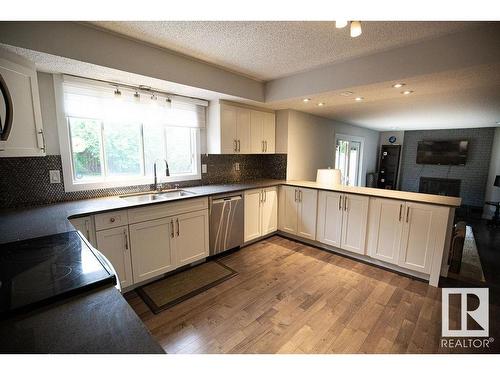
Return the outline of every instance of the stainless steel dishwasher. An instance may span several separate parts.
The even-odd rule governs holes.
[[[244,218],[244,202],[242,193],[215,196],[210,199],[210,255],[214,255],[239,246],[243,244]]]

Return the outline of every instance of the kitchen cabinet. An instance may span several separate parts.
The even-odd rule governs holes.
[[[352,252],[360,254],[365,254],[366,232],[368,215],[369,197],[351,194],[345,194],[336,192],[320,191],[318,201],[318,216],[317,241]]]
[[[45,156],[45,144],[42,121],[37,76],[35,66],[30,62],[21,57],[4,50],[0,50],[0,73],[6,85],[11,97],[13,110],[12,123],[10,134],[7,140],[0,141],[0,157]],[[2,99],[0,106],[0,119],[5,120],[5,110]]]
[[[251,153],[259,154],[274,153],[275,151],[275,117],[274,113],[263,112],[261,111],[251,110],[251,125],[250,129],[251,141]]]
[[[163,274],[172,270],[176,267],[176,261],[173,249],[173,241],[175,237],[174,218],[170,217],[143,222],[130,225],[130,238],[134,284]]]
[[[175,234],[173,247],[176,258],[176,268],[205,258],[209,256],[209,223],[208,210],[203,210],[184,214],[175,217]]]
[[[440,206],[397,200],[370,198],[369,238],[368,252],[371,257],[411,270],[427,274],[431,273],[431,265],[433,254],[439,250],[437,244],[438,236],[446,230],[448,219],[448,208]]]
[[[279,229],[286,232],[308,239],[315,240],[316,236],[316,226],[317,200],[318,192],[314,189],[300,188],[292,186],[281,186],[279,197]]]
[[[245,191],[244,200],[245,213],[244,216],[244,241],[247,242],[276,231],[277,230],[278,214],[278,202],[277,187],[269,187],[268,188]]]
[[[207,144],[208,153],[217,154],[232,154],[271,153],[275,153],[275,115],[273,112],[261,111],[222,101],[222,102],[211,104],[208,111]]]
[[[80,231],[83,236],[88,240],[91,245],[95,247],[97,246],[95,229],[94,225],[94,221],[92,216],[88,216],[86,217],[82,217],[78,218],[70,219],[71,224],[75,227],[76,230]]]
[[[121,289],[125,288],[133,284],[130,244],[129,237],[128,226],[122,226],[96,232],[96,237],[97,247],[102,254],[110,261],[117,274],[120,284]]]

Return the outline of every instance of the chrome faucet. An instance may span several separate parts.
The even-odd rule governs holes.
[[[162,186],[161,183],[158,183],[157,172],[157,161],[164,161],[165,163],[165,173],[166,177],[169,177],[170,175],[168,163],[166,159],[156,159],[153,166],[154,172],[154,187],[156,191],[160,191],[162,190]]]

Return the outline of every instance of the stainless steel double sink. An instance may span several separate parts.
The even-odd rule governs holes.
[[[196,194],[185,190],[177,189],[172,190],[160,191],[133,194],[125,195],[119,197],[131,203],[144,203],[156,201],[166,201],[176,199],[183,197],[196,195]]]

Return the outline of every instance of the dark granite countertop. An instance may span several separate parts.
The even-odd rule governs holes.
[[[0,210],[0,244],[66,232],[75,230],[68,219],[102,212],[154,204],[161,204],[173,201],[161,201],[133,204],[117,196],[65,202],[28,208]],[[281,180],[263,179],[248,181],[236,184],[214,185],[208,185],[184,188],[186,190],[196,194],[192,196],[181,197],[175,200],[189,199],[245,190],[279,185],[285,182]]]
[[[147,329],[116,288],[111,286],[89,292],[7,320],[0,322],[0,353],[119,353],[142,354],[156,354],[165,353],[159,344],[152,338]]]

